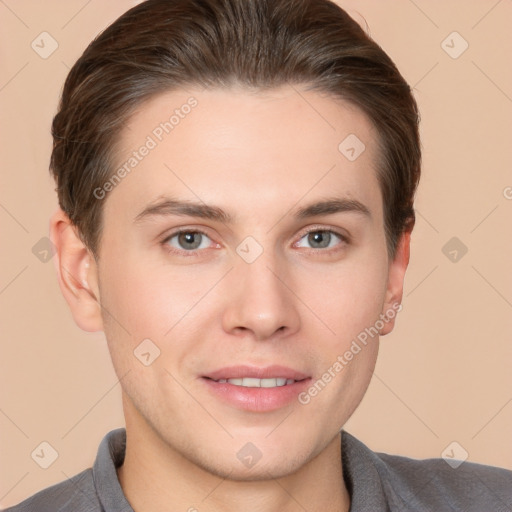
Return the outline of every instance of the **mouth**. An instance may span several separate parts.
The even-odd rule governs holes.
[[[281,408],[297,400],[297,395],[311,382],[311,377],[306,374],[287,367],[279,366],[257,367],[245,365],[241,366],[221,368],[202,377],[212,395],[222,402],[239,409],[256,412],[266,412]]]
[[[245,377],[241,378],[219,379],[214,382],[223,383],[228,383],[237,386],[245,387],[250,388],[271,388],[280,387],[293,384],[298,381],[292,379],[288,379],[283,377],[269,378],[261,379],[249,377]]]

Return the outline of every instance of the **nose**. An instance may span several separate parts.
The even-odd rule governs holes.
[[[293,283],[283,263],[279,267],[274,257],[266,257],[264,252],[257,260],[251,263],[247,263],[241,259],[237,262],[226,283],[226,300],[223,316],[223,327],[226,332],[242,337],[249,336],[258,341],[284,337],[294,333],[300,328],[300,318],[297,306],[297,298],[293,291]]]

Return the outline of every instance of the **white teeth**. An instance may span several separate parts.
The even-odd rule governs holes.
[[[282,386],[282,384],[280,384],[281,379],[276,379],[268,378],[266,379],[261,379],[261,382],[260,387],[269,388],[278,386]]]
[[[242,386],[247,387],[261,387],[261,380],[256,378],[243,378],[242,382]]]
[[[294,379],[278,378],[267,378],[263,379],[253,378],[245,377],[247,378],[220,379],[216,382],[223,383],[231,383],[229,384],[245,387],[260,387],[267,388],[280,387],[292,384],[296,381]]]

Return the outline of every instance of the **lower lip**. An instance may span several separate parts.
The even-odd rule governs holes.
[[[220,383],[211,379],[206,378],[202,378],[212,393],[222,400],[239,409],[256,412],[267,412],[279,409],[294,401],[298,401],[298,394],[302,392],[309,384],[310,378],[295,382],[293,384],[271,388],[249,387],[238,386],[228,383]]]

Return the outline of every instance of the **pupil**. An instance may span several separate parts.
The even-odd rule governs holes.
[[[330,240],[330,233],[323,232],[319,231],[320,232],[315,232],[310,234],[309,236],[309,240],[310,244],[314,247],[320,247],[324,248],[329,246]]]
[[[190,249],[194,249],[198,247],[200,245],[201,241],[200,234],[198,233],[184,233],[180,234],[179,239],[180,245],[184,246],[184,248]]]

